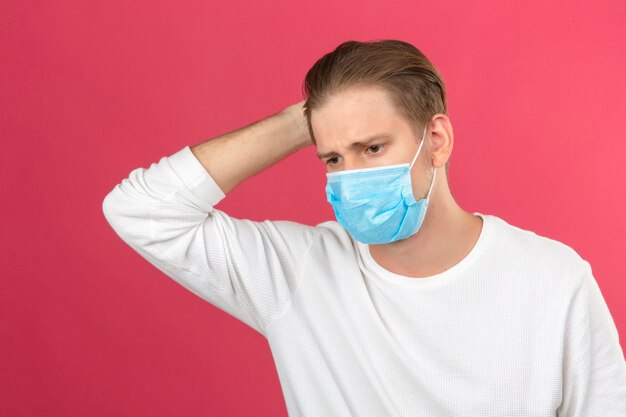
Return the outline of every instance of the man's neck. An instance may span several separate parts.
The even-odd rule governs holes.
[[[476,243],[481,232],[483,220],[479,217],[464,211],[456,203],[450,194],[443,192],[447,198],[430,201],[424,221],[418,233],[406,239],[386,244],[369,244],[370,252],[375,261],[384,268],[394,273],[416,278],[428,277],[445,271],[458,263],[469,254]]]

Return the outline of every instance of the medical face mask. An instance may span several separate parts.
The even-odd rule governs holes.
[[[358,241],[369,244],[380,244],[389,243],[407,238],[418,232],[424,220],[435,178],[436,171],[433,167],[433,177],[427,197],[416,201],[413,194],[410,172],[423,145],[426,131],[425,127],[421,142],[411,164],[407,163],[370,168],[349,170],[326,174],[327,178],[326,192],[327,200],[332,206],[338,222]]]

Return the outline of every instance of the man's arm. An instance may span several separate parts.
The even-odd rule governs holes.
[[[236,218],[214,207],[228,191],[249,176],[269,166],[290,153],[311,143],[302,111],[301,102],[261,121],[192,147],[186,146],[170,156],[165,156],[147,168],[136,168],[107,194],[101,207],[109,224],[123,241],[158,269],[191,292],[250,326],[264,335],[267,328],[286,312],[307,268],[307,253],[320,235],[320,228],[285,220],[267,220],[260,222]]]
[[[280,112],[260,121],[251,124],[221,136],[190,147],[191,150],[214,179],[221,189],[226,194],[241,182],[251,176],[269,167],[294,152],[308,145],[313,144],[302,111],[303,101],[286,108]]]

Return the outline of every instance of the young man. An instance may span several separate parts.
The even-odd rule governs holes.
[[[267,118],[217,138],[181,150],[146,168],[136,168],[104,198],[103,209],[106,219],[121,238],[150,263],[200,297],[254,328],[267,338],[275,360],[290,416],[523,416],[626,417],[626,365],[614,323],[588,263],[565,244],[511,225],[495,215],[466,212],[456,203],[447,184],[447,169],[453,146],[452,124],[446,114],[444,82],[426,57],[409,43],[388,40],[373,42],[345,42],[313,65],[305,80],[306,101],[294,104]],[[327,170],[326,196],[338,219],[311,226],[289,221],[253,221],[233,217],[213,207],[241,182],[305,146],[314,145]]]

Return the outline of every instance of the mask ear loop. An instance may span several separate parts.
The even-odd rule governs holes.
[[[411,164],[411,169],[418,155],[424,142],[426,131],[428,124],[426,124],[420,145],[416,154]],[[430,199],[431,192],[433,187],[436,175],[436,170],[433,166],[433,177],[426,199]]]
[[[430,199],[430,195],[435,181],[436,174],[436,170],[433,166],[433,177],[430,188],[428,194],[426,198],[429,199]]]
[[[428,124],[426,124],[424,130],[420,145],[419,144],[418,150],[413,159],[413,160],[410,165],[410,169],[412,169],[412,167],[414,164],[421,150],[422,146],[424,142],[426,131]]]
[[[430,200],[431,191],[432,191],[436,176],[436,172],[437,172],[435,167],[433,167],[433,179],[432,179],[430,187],[426,198],[429,200]],[[427,125],[428,127],[428,124]]]

